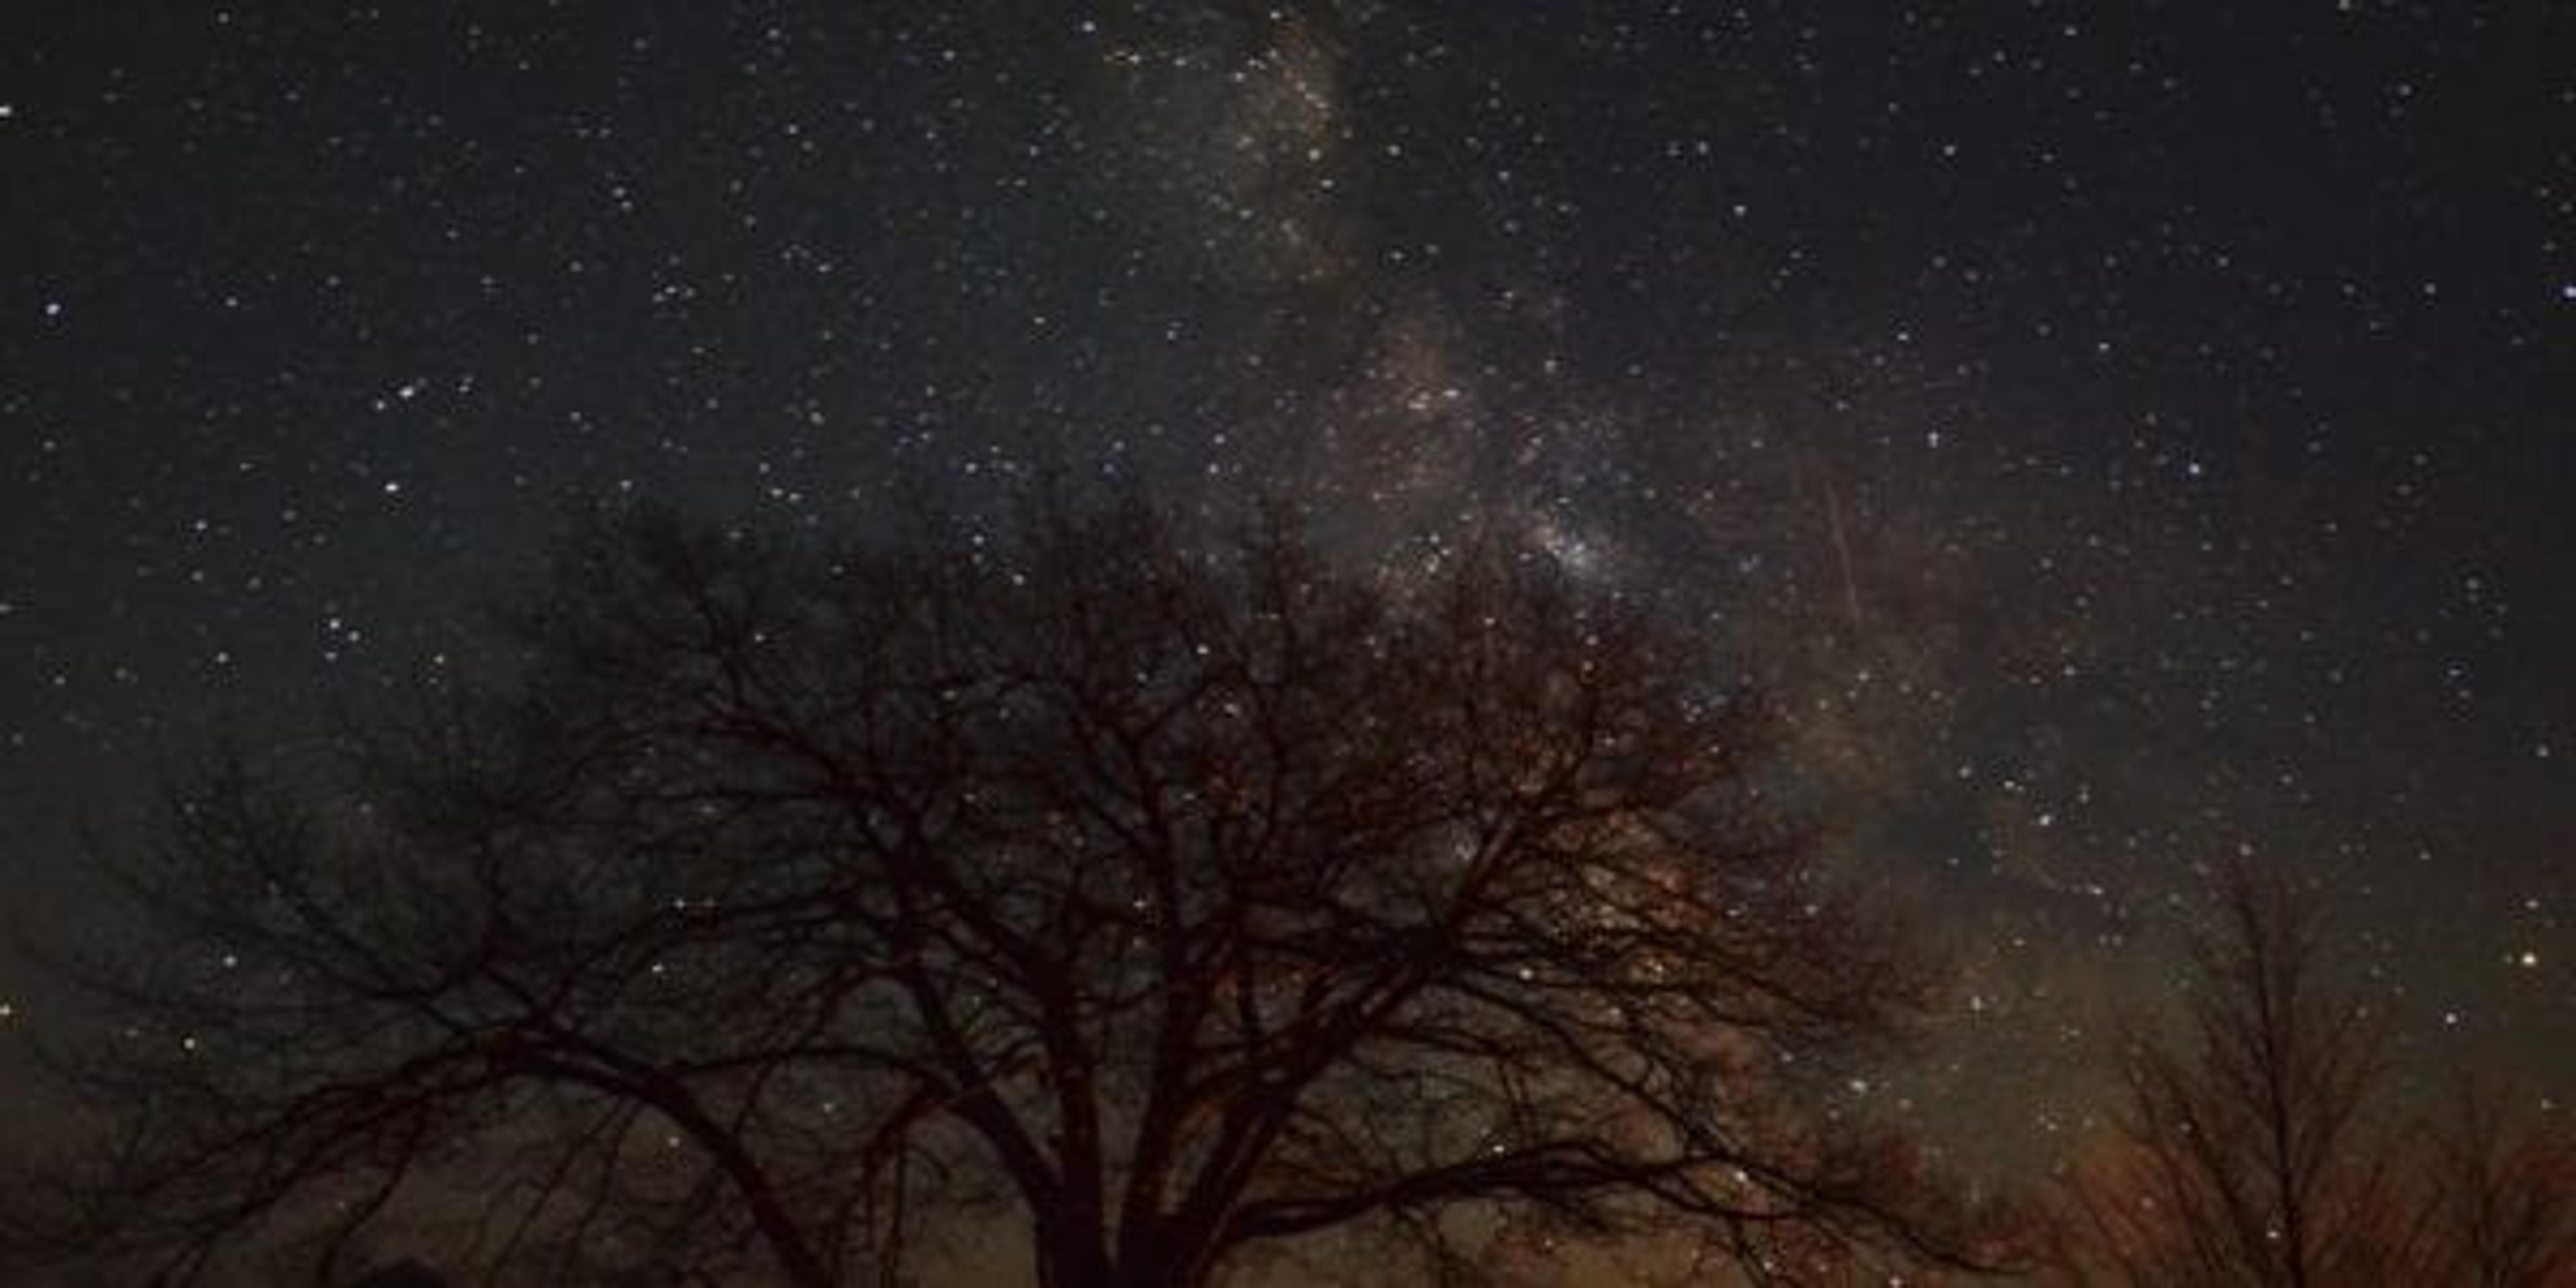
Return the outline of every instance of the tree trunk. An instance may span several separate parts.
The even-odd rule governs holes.
[[[1035,1234],[1038,1285],[1042,1288],[1124,1288],[1096,1232],[1072,1228],[1070,1222],[1040,1218]]]
[[[1040,1288],[1202,1288],[1209,1281],[1202,1268],[1169,1266],[1147,1262],[1125,1265],[1117,1264],[1099,1244],[1076,1235],[1068,1238],[1049,1238],[1042,1232],[1037,1252],[1037,1277]]]

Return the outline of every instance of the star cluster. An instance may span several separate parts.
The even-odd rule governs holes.
[[[1391,566],[1501,517],[1580,574],[1704,619],[1793,715],[1795,763],[1844,869],[1912,913],[1960,966],[1960,1003],[1928,1069],[1867,1091],[2039,1148],[2089,1115],[2102,1003],[2166,988],[2181,911],[2231,851],[2285,862],[2331,891],[2349,959],[2419,1047],[2562,1071],[2576,1063],[2576,791],[2576,518],[2576,71],[2576,19],[2549,6],[1454,5],[1377,0],[1163,5],[573,3],[543,5],[41,6],[0,54],[0,220],[16,263],[0,287],[0,868],[12,905],[84,924],[91,828],[114,833],[149,800],[151,778],[221,728],[295,749],[334,698],[423,684],[478,656],[480,604],[525,582],[567,512],[631,495],[817,525],[900,505],[986,507],[1045,470],[1134,480],[1176,502],[1275,487]],[[41,1023],[40,988],[9,965],[0,1025]]]

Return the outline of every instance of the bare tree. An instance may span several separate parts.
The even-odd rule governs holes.
[[[2431,1132],[2430,1198],[2438,1225],[2436,1271],[2427,1281],[2487,1288],[2547,1288],[2576,1282],[2576,1138],[2565,1126],[2517,1109],[2516,1101],[2493,1086],[2462,1078],[2448,1114]]]
[[[2137,1285],[2279,1285],[2289,1288],[2415,1283],[2427,1231],[2420,1206],[2405,1201],[2399,1140],[2373,1121],[2385,1077],[2383,1017],[2333,986],[2322,961],[2317,901],[2280,873],[2236,865],[2226,871],[2214,929],[2195,937],[2179,1037],[2133,1037],[2125,1054],[2126,1108],[2113,1154],[2077,1176],[2071,1192],[2073,1260],[2085,1273]]]
[[[919,1214],[994,1195],[1027,1215],[1039,1281],[1054,1288],[1201,1284],[1256,1251],[1335,1233],[1460,1269],[1474,1235],[1693,1243],[1769,1280],[1832,1257],[1967,1264],[1992,1251],[1892,1138],[1864,1127],[1843,1089],[1923,997],[1897,936],[1819,879],[1806,833],[1782,822],[1761,788],[1769,720],[1683,633],[1501,549],[1392,578],[1337,567],[1284,521],[1211,546],[1140,505],[1038,512],[1006,540],[824,547],[646,519],[574,545],[546,605],[520,621],[521,674],[354,739],[355,786],[338,795],[283,791],[235,762],[176,795],[168,839],[134,881],[157,929],[152,952],[91,978],[117,1018],[64,1067],[114,1106],[118,1146],[79,1185],[87,1233],[160,1249],[184,1275],[231,1239],[306,1237],[319,1274],[376,1222],[450,1214],[461,1258],[682,1281],[891,1282]],[[2290,1068],[2336,1101],[2360,1066]]]

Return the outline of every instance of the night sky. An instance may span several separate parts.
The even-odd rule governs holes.
[[[0,900],[58,934],[96,925],[86,835],[126,834],[155,781],[224,728],[291,762],[334,708],[476,665],[487,601],[533,582],[551,534],[581,509],[646,497],[757,522],[837,524],[911,505],[983,513],[1045,473],[1127,480],[1178,506],[1282,489],[1356,557],[1399,571],[1433,545],[1500,522],[1604,586],[1703,620],[1795,717],[1791,762],[1840,869],[1904,908],[1960,973],[1928,1058],[1882,1094],[1936,1131],[2021,1160],[2061,1157],[2102,1105],[2106,1002],[2156,996],[2175,978],[2174,932],[2228,854],[2287,864],[2328,890],[2350,977],[2393,1006],[2414,1068],[2474,1056],[2566,1100],[2576,1043],[2576,72],[2576,7],[2454,4],[1476,4],[634,3],[147,5],[42,0],[12,7],[0,88]],[[47,1024],[43,983],[0,962],[0,1026]],[[0,1105],[23,1105],[24,1073],[0,1063]]]

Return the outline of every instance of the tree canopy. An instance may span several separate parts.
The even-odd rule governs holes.
[[[239,757],[182,786],[133,885],[157,926],[154,950],[90,976],[117,1018],[63,1066],[115,1108],[118,1146],[76,1184],[83,1238],[115,1238],[194,1270],[230,1240],[298,1237],[321,1266],[386,1222],[449,1219],[443,1253],[472,1263],[683,1281],[892,1282],[917,1231],[976,1201],[1021,1214],[1045,1285],[1200,1285],[1248,1256],[1339,1234],[1456,1274],[1571,1242],[1645,1241],[1680,1263],[1716,1257],[1760,1281],[1832,1264],[1973,1261],[1977,1225],[1928,1182],[1902,1140],[1866,1125],[1842,1089],[1925,998],[1902,938],[1819,875],[1812,838],[1764,795],[1773,721],[1693,634],[1498,542],[1393,574],[1336,562],[1292,521],[1261,519],[1211,543],[1148,505],[1043,506],[991,542],[775,539],[653,515],[608,524],[566,547],[548,595],[512,620],[518,668],[356,728],[345,790],[276,783]]]

